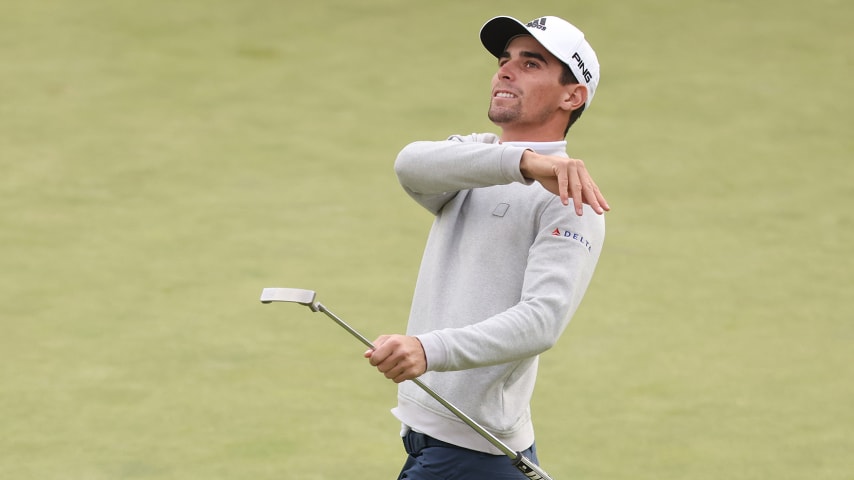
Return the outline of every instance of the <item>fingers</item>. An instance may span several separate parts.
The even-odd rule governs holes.
[[[418,338],[401,335],[380,336],[374,343],[376,349],[366,351],[364,356],[369,359],[369,363],[377,368],[386,377],[397,383],[420,376],[426,371],[426,358],[422,347]]]
[[[593,207],[597,214],[601,214],[605,211],[609,211],[610,207],[597,185],[591,180],[590,185],[586,190],[587,193],[590,197],[587,203]]]
[[[588,174],[588,179],[585,184],[583,192],[584,198],[584,203],[587,203],[598,214],[602,214],[606,211],[610,211],[610,207],[607,202],[607,201],[597,185]]]
[[[558,193],[561,200],[562,204],[566,206],[570,202],[568,202],[571,191],[569,187],[569,176],[566,169],[555,166],[553,170],[558,182]]]
[[[583,200],[584,196],[583,185],[581,177],[581,173],[586,173],[586,170],[583,170],[584,166],[582,162],[579,160],[576,162],[570,162],[568,166],[570,180],[569,185],[571,188],[571,195],[576,214],[580,217],[583,213]]]
[[[582,160],[571,159],[567,167],[568,171],[570,192],[568,193],[572,197],[576,215],[583,216],[583,204],[586,203],[598,214],[602,214],[610,209],[606,201],[599,188],[593,180],[586,168]]]
[[[524,177],[536,180],[546,189],[559,197],[562,204],[568,207],[570,198],[572,199],[576,215],[583,216],[583,204],[588,204],[599,215],[611,209],[599,188],[593,180],[582,160],[548,155],[540,155],[530,151],[526,151],[520,161],[520,170]]]
[[[395,367],[390,370],[383,372],[385,377],[395,382],[396,383],[400,383],[406,380],[414,378],[418,376],[412,373],[411,369],[412,365],[406,365],[401,363],[396,365]]]
[[[583,188],[582,194],[584,198],[584,203],[586,203],[598,214],[603,214],[603,209],[596,194],[598,188],[592,180],[587,181],[586,185]],[[576,212],[578,216],[582,215],[582,206],[579,202],[576,206]]]
[[[382,345],[388,340],[389,336],[387,335],[383,335],[375,339],[372,343],[375,349],[369,349],[365,351],[363,355],[365,358],[372,359],[377,348],[378,348]]]

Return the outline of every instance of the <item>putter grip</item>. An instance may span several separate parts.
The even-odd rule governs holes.
[[[528,478],[534,480],[553,480],[545,471],[519,452],[517,452],[517,458],[513,461],[513,465],[519,470]]]

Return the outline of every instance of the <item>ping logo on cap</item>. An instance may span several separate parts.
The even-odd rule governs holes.
[[[536,19],[526,24],[527,27],[532,28],[536,28],[545,31],[546,29],[545,22],[546,24],[546,19],[547,18],[543,17],[542,18]]]
[[[590,71],[586,68],[584,62],[581,58],[578,52],[575,52],[572,56],[573,59],[576,60],[578,68],[582,73],[584,77],[585,81],[589,83],[591,81],[592,75]]]

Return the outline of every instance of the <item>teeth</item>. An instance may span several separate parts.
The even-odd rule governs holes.
[[[516,98],[516,95],[515,95],[511,93],[503,92],[499,92],[494,96],[502,98]]]

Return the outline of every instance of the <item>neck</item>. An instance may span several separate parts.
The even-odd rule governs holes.
[[[503,131],[500,137],[500,142],[557,142],[567,140],[562,136],[556,136],[529,134],[516,135]]]

